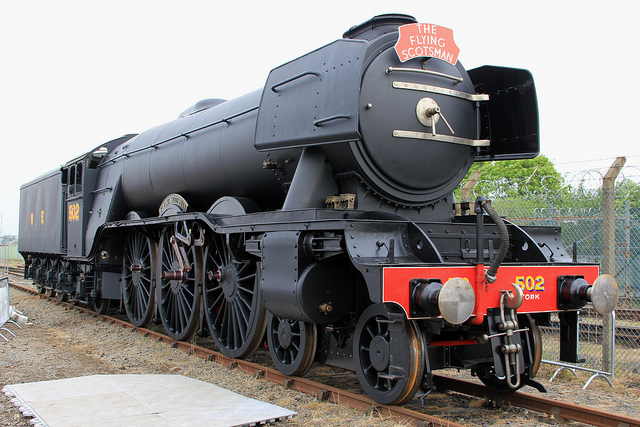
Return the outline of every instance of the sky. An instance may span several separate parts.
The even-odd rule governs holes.
[[[199,0],[111,0],[107,2],[59,0],[0,0],[0,235],[18,234],[19,186],[108,140],[176,119],[179,113],[203,98],[234,98],[262,87],[271,69],[342,37],[345,30],[382,13],[405,13],[413,16],[420,22],[449,27],[460,50],[459,61],[469,70],[485,64],[530,69],[537,88],[542,153],[551,159],[560,171],[606,167],[618,156],[627,156],[629,169],[640,164],[640,142],[630,126],[640,119],[640,103],[635,97],[635,76],[640,64],[635,48],[640,40],[639,22],[631,1],[554,1],[521,2],[511,1],[366,1],[324,0],[320,2],[282,1],[263,2]]]

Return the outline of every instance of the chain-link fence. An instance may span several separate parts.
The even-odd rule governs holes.
[[[579,354],[585,361],[579,367],[612,373],[620,379],[638,373],[640,369],[640,286],[640,185],[623,174],[625,169],[618,164],[612,201],[607,201],[607,187],[603,185],[607,171],[592,170],[563,175],[561,185],[545,187],[543,178],[540,185],[533,189],[523,184],[528,177],[524,175],[522,184],[499,180],[483,181],[482,176],[470,195],[468,184],[466,193],[462,194],[462,201],[474,201],[476,196],[483,195],[492,199],[492,204],[503,217],[517,225],[558,226],[562,228],[562,242],[568,254],[579,262],[600,263],[602,273],[612,274],[619,285],[620,299],[615,314],[615,331],[608,341],[605,337],[612,335],[602,332],[611,324],[587,305],[579,314]],[[552,315],[552,326],[543,328],[544,360],[559,361],[559,324],[557,316]],[[615,256],[611,262],[606,260],[607,245],[615,246]],[[606,236],[606,228],[611,228],[610,237]],[[611,203],[611,209],[607,209],[607,203]]]

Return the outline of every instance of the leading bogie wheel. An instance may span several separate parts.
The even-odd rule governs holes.
[[[279,371],[285,375],[296,376],[304,376],[310,369],[315,359],[317,344],[317,329],[315,324],[308,322],[292,320],[278,317],[270,313],[267,328],[267,335],[269,350],[272,360]]]
[[[262,303],[258,290],[259,280],[257,266],[254,261],[235,259],[222,236],[214,236],[208,243],[205,250],[203,277],[203,307],[205,311],[205,316],[211,336],[220,351],[227,357],[240,358],[246,357],[252,354],[262,342],[266,326],[267,312]]]
[[[111,300],[109,299],[104,299],[100,297],[93,299],[93,308],[96,313],[102,315],[106,314],[109,310],[111,306]]]
[[[196,223],[179,222],[173,225],[165,227],[160,238],[156,273],[157,277],[156,296],[158,312],[166,332],[173,340],[187,340],[192,337],[199,323],[201,301],[200,282],[201,248],[194,244],[201,231]]]
[[[122,275],[122,288],[124,305],[129,320],[135,327],[145,327],[153,316],[155,309],[155,292],[154,285],[156,245],[152,240],[137,230],[135,230],[126,237],[123,256]],[[98,304],[97,309],[106,301],[101,299],[102,303]]]
[[[422,335],[413,321],[408,321],[403,313],[384,304],[375,304],[370,306],[363,312],[357,324],[354,339],[354,359],[356,371],[361,385],[368,396],[378,403],[400,405],[413,397],[423,378],[425,358]]]

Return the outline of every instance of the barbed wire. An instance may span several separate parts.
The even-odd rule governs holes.
[[[479,180],[472,192],[472,200],[466,200],[464,196],[462,201],[471,201],[480,195],[497,198],[512,197],[516,194],[533,196],[545,199],[561,197],[571,194],[575,196],[590,197],[596,196],[602,187],[604,178],[610,166],[604,167],[560,172],[561,179],[559,182],[556,176],[551,175],[539,177],[535,186],[528,186],[531,177],[525,176],[513,179]],[[620,185],[628,180],[636,184],[640,183],[640,156],[632,156],[638,160],[637,164],[626,164],[621,169],[616,179],[616,193],[618,197],[623,198],[630,197],[633,186]],[[578,161],[564,164],[584,164],[592,161]],[[459,187],[460,190],[465,183],[464,180]]]

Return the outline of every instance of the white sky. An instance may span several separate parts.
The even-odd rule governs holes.
[[[176,118],[180,112],[203,98],[233,98],[262,87],[270,69],[341,37],[345,30],[381,13],[403,13],[415,16],[418,21],[452,28],[460,53],[459,59],[468,70],[486,64],[530,69],[538,90],[542,152],[557,164],[604,158],[607,165],[617,156],[627,155],[629,165],[640,152],[635,123],[640,119],[640,102],[636,98],[636,73],[640,67],[637,48],[640,37],[638,17],[632,2],[619,0],[605,2],[585,1],[379,1],[324,0],[317,2],[292,1],[112,0],[103,2],[59,0],[0,0],[0,212],[2,216],[2,234],[18,234],[19,186],[106,141],[128,133],[136,133]]]

